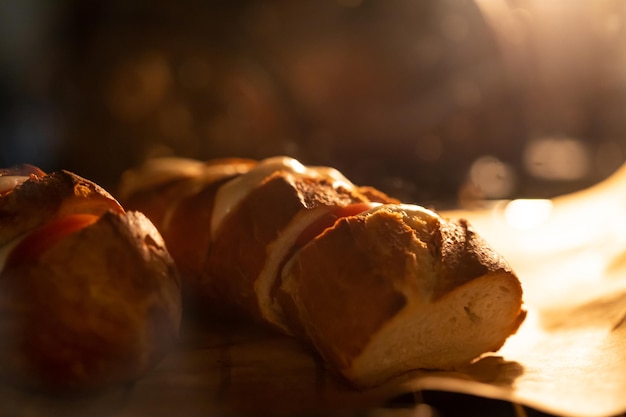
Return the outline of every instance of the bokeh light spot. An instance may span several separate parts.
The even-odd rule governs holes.
[[[547,180],[575,180],[583,178],[587,175],[590,169],[590,156],[584,144],[579,140],[567,137],[543,137],[529,142],[526,146],[524,154],[524,164],[525,168],[532,176]]]
[[[513,192],[515,185],[515,179],[514,170],[507,164],[492,156],[483,156],[474,161],[470,169],[469,175],[471,183],[481,191],[485,198],[492,199],[504,198],[508,196]]]

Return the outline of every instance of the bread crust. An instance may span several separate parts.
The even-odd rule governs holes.
[[[382,213],[377,216],[355,216],[342,219],[295,254],[283,270],[281,287],[278,292],[281,304],[288,308],[291,326],[322,351],[324,356],[342,368],[348,367],[352,357],[359,355],[372,335],[407,304],[406,284],[415,287],[412,292],[425,300],[429,298],[435,283],[428,274],[422,274],[419,280],[407,282],[407,263],[412,263],[414,268],[422,268],[432,263],[428,248],[415,240],[412,229],[394,216]],[[417,260],[415,254],[420,252],[422,256]],[[333,349],[326,349],[330,342]],[[340,263],[329,260],[341,259]]]
[[[95,222],[54,242],[35,257],[22,262],[8,262],[0,272],[0,378],[5,382],[22,388],[66,393],[97,389],[134,380],[153,366],[177,341],[181,313],[180,278],[161,236],[152,223],[140,212],[127,212],[105,191],[94,183],[64,170],[41,178],[32,178],[0,199],[1,227],[6,236],[25,237],[50,221],[75,214],[93,214],[99,216]],[[7,232],[6,223],[10,219],[20,222]]]
[[[433,294],[433,299],[438,299],[455,288],[483,275],[500,271],[513,275],[512,269],[503,257],[490,247],[487,243],[473,228],[466,219],[444,220],[440,222],[438,230],[431,245],[437,248],[435,252],[438,259],[438,271],[439,279]]]
[[[177,260],[201,274],[191,285],[196,297],[229,313],[268,324],[313,346],[332,368],[356,386],[372,386],[413,368],[450,368],[467,363],[481,354],[498,349],[524,320],[521,285],[506,261],[488,246],[465,220],[448,220],[425,208],[405,205],[373,188],[354,186],[337,171],[304,167],[290,159],[272,158],[262,168],[224,185],[207,182],[200,195],[178,205],[170,223],[164,222],[162,231]],[[431,320],[423,332],[434,333],[433,326],[441,326],[446,337],[431,344],[411,323]],[[219,196],[211,198],[225,186],[228,190],[221,195],[233,198],[220,206],[218,221],[209,214]],[[170,228],[198,234],[194,239],[170,238]],[[500,302],[499,314],[491,317],[488,309]],[[468,331],[482,331],[478,337],[467,336]],[[411,336],[403,340],[403,331]]]
[[[29,180],[16,187],[12,192],[8,193],[0,198],[0,246],[29,231],[48,222],[55,217],[78,213],[100,215],[110,210],[121,213],[123,210],[119,203],[103,188],[92,182],[68,171],[62,170],[42,177],[31,176]]]
[[[279,300],[290,319],[288,324],[301,339],[310,341],[332,367],[357,385],[376,385],[389,376],[382,370],[379,375],[362,375],[355,363],[368,349],[372,339],[406,310],[419,311],[428,309],[456,290],[486,276],[501,275],[509,282],[513,301],[503,310],[508,316],[508,324],[498,332],[481,352],[468,351],[468,357],[438,361],[438,368],[450,368],[475,358],[478,354],[498,349],[510,334],[516,331],[525,316],[522,306],[522,292],[519,282],[505,261],[488,248],[465,221],[453,222],[434,216],[427,218],[417,232],[398,212],[381,209],[373,213],[367,213],[342,219],[295,254],[283,270],[281,287],[278,294]],[[394,362],[408,361],[401,342],[389,341],[390,348],[396,343],[397,352],[395,358],[389,358],[389,369],[396,369]],[[431,367],[431,362],[411,362],[411,368]],[[446,323],[441,322],[441,333],[447,332]]]
[[[229,305],[235,315],[243,315],[265,321],[260,311],[255,290],[255,282],[263,269],[268,256],[268,249],[299,213],[322,207],[335,206],[344,206],[359,202],[366,202],[370,200],[357,191],[334,187],[330,180],[298,176],[285,172],[276,172],[268,177],[245,198],[226,218],[212,246],[203,278],[204,287],[200,296]]]

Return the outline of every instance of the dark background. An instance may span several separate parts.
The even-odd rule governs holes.
[[[406,201],[445,207],[483,198],[548,197],[585,187],[606,177],[623,163],[626,143],[626,56],[625,2],[607,0],[583,2],[518,0],[485,2],[503,8],[491,21],[476,2],[460,0],[414,1],[409,0],[263,1],[252,0],[223,2],[144,0],[78,1],[0,1],[0,166],[29,162],[49,171],[64,168],[77,172],[114,191],[121,173],[149,156],[170,154],[203,159],[228,156],[261,158],[278,154],[292,155],[304,163],[336,166],[356,183],[374,185]]]

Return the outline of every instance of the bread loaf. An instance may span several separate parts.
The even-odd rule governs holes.
[[[325,359],[351,381],[360,386],[376,385],[392,377],[414,369],[451,369],[468,363],[483,353],[498,350],[509,335],[515,332],[525,315],[521,308],[522,289],[519,282],[505,262],[463,221],[446,221],[434,213],[420,207],[401,205],[384,205],[354,216],[343,218],[293,255],[282,271],[280,288],[277,295],[294,331],[303,339],[311,342]]]
[[[24,388],[60,392],[85,391],[134,380],[153,366],[177,340],[181,311],[180,277],[160,235],[147,217],[138,212],[126,212],[110,194],[94,183],[67,171],[60,171],[47,175],[33,166],[0,170],[0,376],[4,382]]]
[[[190,298],[265,323],[314,347],[331,368],[359,388],[373,386],[413,369],[449,369],[466,364],[484,353],[497,350],[524,320],[521,284],[503,258],[493,251],[464,220],[450,221],[423,207],[404,204],[374,189],[354,185],[338,171],[327,167],[307,167],[286,156],[257,161],[236,162],[235,170],[227,160],[203,162],[180,159],[156,160],[125,175],[120,198],[126,206],[146,210],[160,229],[183,274],[183,287]],[[221,168],[225,175],[214,175]],[[186,238],[179,237],[184,229]]]

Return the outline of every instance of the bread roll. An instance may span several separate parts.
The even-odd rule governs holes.
[[[249,164],[234,174],[227,161],[203,163],[184,160],[154,161],[129,175],[133,178],[159,178],[159,181],[132,181],[132,186],[125,185],[121,200],[133,207],[159,208],[155,220],[183,273],[183,285],[193,299],[265,323],[314,347],[332,369],[358,387],[371,387],[413,369],[449,369],[466,364],[484,353],[497,350],[524,320],[521,284],[503,258],[494,252],[464,220],[450,221],[423,207],[406,205],[374,189],[354,185],[338,171],[327,167],[307,167],[289,157],[276,157]],[[214,172],[221,166],[233,175],[215,176],[203,174],[204,169]],[[187,164],[193,165],[197,175],[176,175]],[[185,229],[186,239],[172,238]]]
[[[292,251],[296,240],[312,222],[323,220],[329,216],[332,223],[336,209],[373,201],[386,202],[398,202],[382,193],[367,187],[356,187],[337,171],[330,168],[308,169],[292,158],[276,157],[261,162],[238,159],[225,159],[202,162],[192,160],[171,158],[153,160],[136,170],[125,173],[120,190],[120,199],[126,207],[141,210],[149,216],[161,232],[183,276],[183,287],[189,305],[201,304],[217,308],[230,316],[253,318],[286,330],[280,319],[273,317],[268,297],[285,257]]]
[[[359,387],[377,385],[392,377],[414,369],[449,369],[466,364],[483,353],[498,350],[509,335],[515,332],[525,315],[521,308],[522,289],[519,282],[504,260],[489,248],[465,221],[447,222],[434,213],[417,206],[397,205],[383,205],[357,215],[343,218],[294,254],[282,270],[282,282],[277,296],[289,319],[291,330],[305,340],[309,340],[331,366]]]
[[[180,280],[172,260],[158,231],[146,216],[137,212],[126,212],[110,194],[92,182],[64,170],[47,175],[39,170],[25,169],[0,170],[0,376],[4,382],[23,388],[59,392],[74,392],[94,389],[134,380],[153,366],[177,340],[181,313]]]

